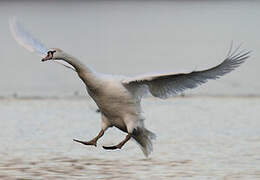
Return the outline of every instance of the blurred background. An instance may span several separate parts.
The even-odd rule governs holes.
[[[48,1],[0,1],[0,28],[1,38],[0,59],[1,63],[0,70],[0,97],[33,97],[37,96],[44,97],[62,97],[78,95],[85,95],[84,86],[74,72],[59,65],[50,62],[42,63],[37,55],[30,53],[18,45],[12,37],[9,30],[8,19],[14,16],[36,37],[42,41],[47,47],[57,47],[77,57],[82,61],[99,72],[114,74],[120,74],[133,76],[142,73],[163,71],[200,70],[213,66],[221,62],[226,56],[232,41],[235,47],[243,43],[241,49],[253,50],[252,57],[238,69],[217,81],[212,81],[192,91],[187,91],[188,94],[217,95],[259,95],[260,89],[259,76],[260,54],[258,50],[260,46],[259,33],[260,1],[254,1],[122,1],[64,1],[60,0]]]

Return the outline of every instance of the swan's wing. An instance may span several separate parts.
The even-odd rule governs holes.
[[[206,83],[210,79],[216,79],[230,72],[236,68],[246,60],[249,56],[250,52],[241,51],[237,54],[238,48],[237,48],[232,54],[230,50],[226,59],[220,64],[212,68],[206,70],[189,72],[190,73],[166,74],[156,75],[140,77],[130,79],[126,79],[122,81],[123,85],[136,96],[141,97],[149,91],[153,96],[164,99],[182,92],[187,89],[191,89],[196,87],[201,84]]]
[[[47,55],[48,50],[40,41],[35,38],[27,31],[24,28],[15,18],[13,18],[9,20],[9,25],[11,33],[14,38],[18,43],[19,44],[31,52],[34,52],[38,54],[39,56],[44,57]]]
[[[15,18],[11,18],[10,20],[9,18],[9,25],[11,33],[14,38],[18,43],[19,44],[31,52],[33,52],[37,54],[41,57],[45,57],[47,54],[48,50],[39,40],[35,38],[27,31],[25,29],[22,25],[22,24],[18,22]],[[63,61],[58,61],[54,60],[55,62],[60,64],[75,71],[75,68],[69,64]]]

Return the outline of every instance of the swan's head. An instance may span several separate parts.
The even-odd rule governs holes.
[[[47,53],[46,57],[43,58],[42,61],[53,60],[62,59],[64,55],[63,56],[63,51],[61,49],[55,48],[51,48]]]

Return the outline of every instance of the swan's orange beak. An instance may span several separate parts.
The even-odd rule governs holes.
[[[47,56],[42,59],[42,62],[52,59],[53,56],[51,52],[48,52]]]

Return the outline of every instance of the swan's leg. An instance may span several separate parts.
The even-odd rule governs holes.
[[[133,131],[135,130],[133,129],[136,129],[138,125],[138,120],[137,122],[138,118],[136,116],[128,115],[123,119],[123,120],[126,126],[126,130],[128,134],[127,135],[124,140],[119,143],[119,144],[112,146],[103,146],[103,148],[108,150],[121,149],[124,145],[127,142],[131,139]]]
[[[91,145],[98,146],[96,144],[98,139],[102,137],[103,136],[105,131],[102,129],[101,130],[97,136],[91,140],[89,141],[82,141],[75,139],[73,139],[74,141],[85,145]]]
[[[91,145],[98,146],[96,145],[98,140],[98,139],[102,137],[103,136],[105,131],[110,127],[111,127],[111,125],[107,118],[106,118],[104,114],[102,114],[102,120],[101,129],[98,135],[93,139],[89,141],[82,141],[74,139],[72,139],[76,142],[86,145]]]
[[[108,150],[121,149],[125,143],[131,139],[131,135],[129,132],[128,134],[123,141],[116,145],[112,146],[103,146],[104,149]]]

